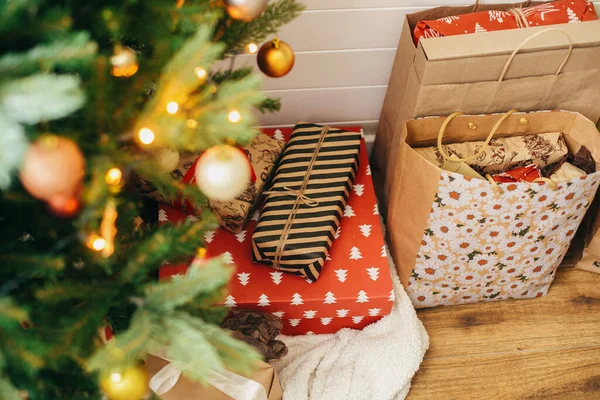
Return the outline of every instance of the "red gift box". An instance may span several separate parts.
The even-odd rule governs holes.
[[[244,230],[235,235],[222,229],[205,233],[207,257],[222,255],[227,263],[235,263],[236,270],[229,286],[229,294],[224,302],[226,306],[270,312],[281,317],[284,323],[282,333],[289,335],[334,333],[343,328],[361,329],[390,313],[394,298],[392,284],[368,159],[364,139],[361,144],[359,170],[342,220],[331,249],[329,257],[317,282],[311,282],[300,277],[275,270],[267,266],[252,263],[252,233],[259,215],[257,211]],[[186,213],[162,203],[159,209],[159,219],[161,223],[179,221],[188,217]],[[185,274],[188,264],[178,265],[165,264],[160,269],[159,278],[164,279],[177,274]],[[292,132],[291,128],[278,129],[266,129],[266,133],[280,140],[287,140]],[[361,127],[352,127],[345,130],[360,131]]]
[[[598,19],[593,3],[585,0],[560,0],[551,3],[547,3],[525,8],[518,8],[508,11],[501,11],[493,10],[446,17],[434,20],[419,21],[414,30],[414,40],[416,45],[421,38],[441,37],[471,33],[511,29],[587,21]]]

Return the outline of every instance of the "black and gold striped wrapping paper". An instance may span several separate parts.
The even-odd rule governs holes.
[[[302,276],[314,281],[318,279],[338,228],[357,172],[361,139],[361,133],[345,131],[302,122],[299,122],[295,127],[280,162],[252,238],[254,261],[269,265],[278,270]]]

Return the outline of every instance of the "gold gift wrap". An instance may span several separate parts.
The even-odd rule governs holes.
[[[554,163],[560,161],[568,155],[568,149],[563,135],[559,132],[531,135],[500,138],[495,138],[490,141],[489,146],[485,146],[483,141],[478,141],[449,144],[443,146],[447,153],[462,158],[467,158],[476,154],[480,155],[467,163],[480,175],[499,173],[530,164],[536,164],[541,168]],[[430,162],[442,168],[445,160],[436,146],[428,147],[413,148],[417,153]]]
[[[236,233],[241,231],[251,216],[254,208],[260,200],[262,191],[270,180],[286,143],[261,133],[251,142],[242,148],[247,155],[256,177],[255,181],[249,181],[247,189],[231,201],[223,201],[209,200],[208,207],[216,217],[221,226],[231,232]],[[184,198],[168,199],[142,178],[137,178],[136,183],[137,189],[144,195],[173,205],[193,215],[200,215],[204,210],[203,204],[192,204]],[[171,171],[172,178],[187,184],[193,177],[195,163],[199,156],[199,154],[181,154],[178,167]]]
[[[361,133],[345,131],[303,122],[299,122],[295,127],[273,179],[273,183],[266,197],[266,201],[253,235],[253,261],[269,265],[278,270],[303,276],[313,281],[317,280],[324,263],[341,220],[357,170],[361,139]]]

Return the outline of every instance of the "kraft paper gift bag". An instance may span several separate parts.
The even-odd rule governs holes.
[[[400,145],[405,156],[402,162],[400,188],[391,198],[388,216],[388,231],[390,235],[390,249],[395,260],[400,277],[416,308],[497,300],[528,298],[545,295],[580,223],[593,200],[600,180],[600,171],[555,184],[545,177],[543,182],[493,183],[443,170],[418,154],[413,148],[435,145],[440,131],[444,136],[444,144],[483,140],[492,136],[499,138],[561,132],[571,153],[575,154],[584,146],[590,151],[596,163],[596,168],[600,167],[600,137],[593,123],[578,113],[557,112],[511,113],[502,115],[474,116],[454,114],[449,118],[433,117],[407,121],[407,135]],[[475,131],[468,127],[477,124]]]
[[[389,206],[389,200],[403,178],[399,173],[403,157],[400,153],[406,121],[418,117],[448,115],[457,110],[470,114],[505,112],[514,108],[524,111],[562,109],[578,112],[594,122],[600,117],[600,20],[460,35],[422,39],[416,46],[413,40],[413,31],[418,22],[483,11],[503,11],[540,4],[542,2],[526,2],[513,4],[481,4],[474,6],[461,6],[441,7],[406,15],[380,119],[372,156],[373,168],[383,181],[378,190],[383,213]]]

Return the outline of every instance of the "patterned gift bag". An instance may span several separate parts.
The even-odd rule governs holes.
[[[416,153],[411,146],[426,146],[435,143],[435,136],[446,128],[446,140],[452,142],[483,139],[496,129],[499,137],[530,135],[561,131],[572,155],[585,145],[600,167],[600,138],[592,122],[577,113],[565,112],[538,112],[527,114],[517,113],[500,116],[452,116],[454,120],[435,117],[409,121],[407,125],[408,136],[403,145],[408,147],[403,165],[400,196],[392,198],[388,222],[391,249],[402,280],[416,308],[497,300],[539,297],[545,295],[583,217],[594,198],[600,179],[599,172],[555,184],[547,179],[539,182],[495,183],[442,170]],[[474,124],[479,127],[474,131],[468,127]]]

